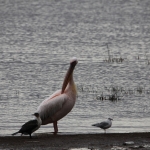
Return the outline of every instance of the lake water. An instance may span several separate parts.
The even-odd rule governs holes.
[[[103,131],[90,125],[106,120],[109,117],[113,118],[113,126],[106,132],[113,133],[140,132],[148,132],[150,128],[150,85],[150,48],[150,0],[89,0],[53,0],[49,1],[45,0],[25,0],[17,0],[13,1],[7,0],[0,0],[0,111],[0,135],[9,135],[18,130],[23,123],[33,118],[30,114],[34,113],[41,102],[55,91],[60,89],[66,72],[69,66],[70,58],[74,56],[78,57],[78,64],[75,69],[74,74],[74,80],[78,89],[78,98],[74,107],[70,113],[64,118],[58,122],[59,131],[65,134],[88,133],[103,133]],[[43,126],[36,132],[40,133],[53,132],[53,127],[51,124]]]

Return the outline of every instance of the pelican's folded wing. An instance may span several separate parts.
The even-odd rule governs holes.
[[[63,105],[65,102],[67,98],[66,94],[59,94],[58,96],[58,92],[56,96],[55,95],[52,97],[50,97],[50,98],[43,101],[38,108],[38,113],[39,113],[42,120],[44,120],[48,118],[53,116],[54,115],[61,109],[62,109]]]

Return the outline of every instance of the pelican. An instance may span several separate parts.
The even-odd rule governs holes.
[[[45,124],[53,123],[54,131],[54,133],[57,133],[58,131],[57,121],[59,120],[68,114],[72,109],[75,103],[77,95],[77,92],[75,84],[73,78],[73,72],[76,65],[78,63],[77,58],[73,57],[70,61],[70,66],[68,70],[64,79],[63,86],[62,84],[62,89],[55,92],[48,98],[43,101],[39,106],[37,110],[42,120],[42,125],[47,125]]]
[[[29,134],[30,136],[30,138],[32,138],[31,135],[33,132],[40,128],[40,127],[42,123],[41,119],[38,113],[34,113],[33,115],[37,118],[35,120],[31,120],[27,122],[23,125],[22,125],[21,129],[17,132],[16,132],[11,135],[15,135],[19,133],[26,134],[24,135]]]
[[[112,125],[112,121],[110,121],[114,119],[108,118],[107,121],[104,121],[100,123],[94,124],[91,126],[101,127],[99,128],[104,129],[104,130],[106,134],[106,129],[110,128]]]

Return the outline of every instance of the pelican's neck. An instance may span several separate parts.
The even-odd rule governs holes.
[[[70,90],[76,95],[77,95],[77,91],[76,86],[73,79],[73,74],[72,72],[69,83],[68,84],[67,91],[69,89]]]
[[[67,72],[63,83],[62,88],[61,94],[65,92],[69,84],[71,87],[73,87],[75,85],[73,79],[73,71],[75,66],[71,65],[70,66]],[[72,88],[71,88],[71,89],[72,89]]]

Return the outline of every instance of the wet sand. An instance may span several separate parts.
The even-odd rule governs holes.
[[[44,133],[40,134],[33,134],[33,138],[31,139],[27,136],[8,136],[0,137],[0,149],[20,149],[24,150],[28,149],[33,150],[42,149],[47,150],[45,149],[56,150],[69,150],[75,148],[95,149],[117,149],[116,147],[120,148],[135,149],[135,148],[140,149],[150,149],[150,133],[116,133],[96,134],[84,134],[64,135],[62,134],[54,135],[51,133]],[[123,145],[123,143],[129,141],[133,141],[135,145]]]

